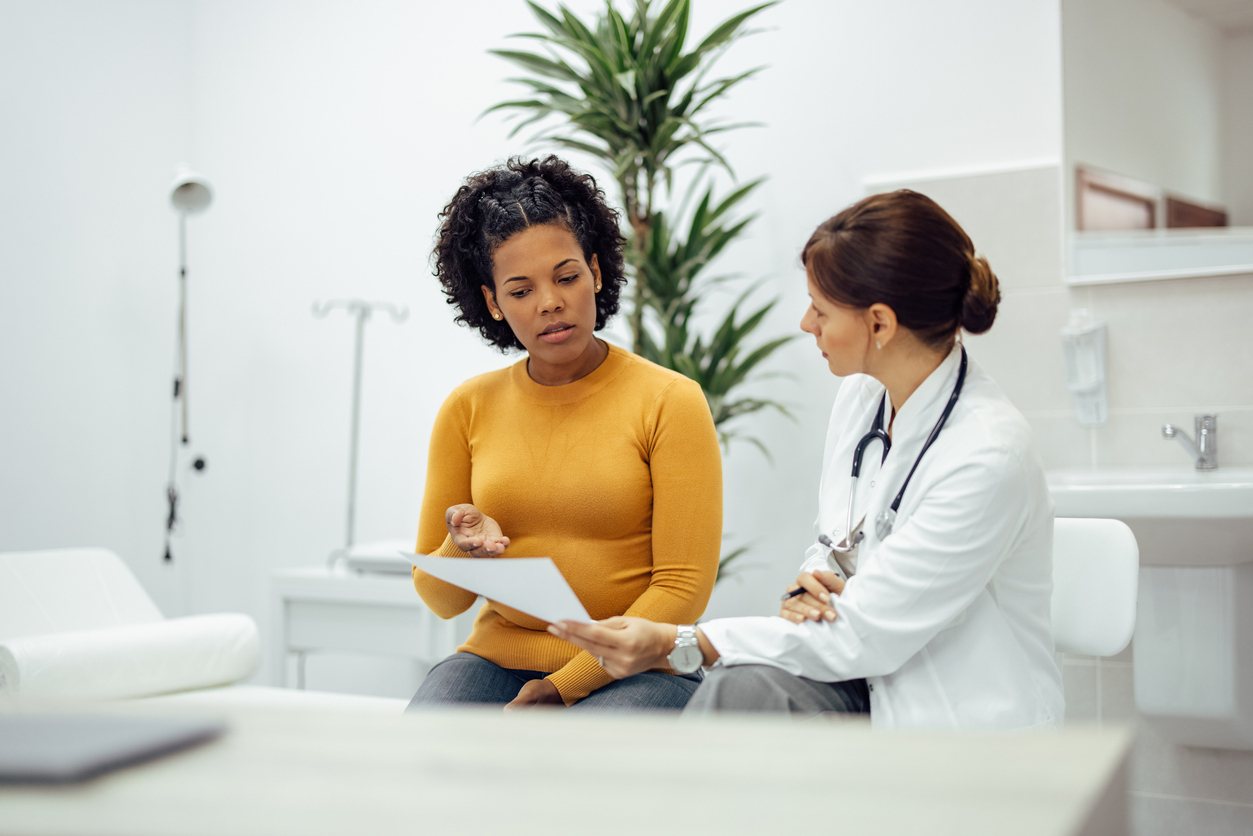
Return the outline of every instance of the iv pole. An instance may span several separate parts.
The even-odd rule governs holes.
[[[332,551],[328,562],[332,565],[355,544],[355,516],[359,437],[361,384],[365,325],[375,311],[386,311],[395,322],[402,323],[408,318],[408,308],[385,302],[374,302],[358,299],[315,301],[311,309],[316,318],[325,318],[333,309],[341,308],[356,319],[351,423],[345,543],[343,548]]]

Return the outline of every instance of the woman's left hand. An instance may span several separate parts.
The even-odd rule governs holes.
[[[524,684],[517,697],[504,706],[504,711],[508,712],[516,709],[547,705],[557,705],[564,706],[564,701],[555,685],[547,679],[536,679]]]
[[[661,624],[637,617],[617,616],[592,624],[568,621],[550,625],[547,631],[580,647],[599,659],[602,666],[614,679],[622,679],[647,670],[664,666],[668,655],[675,647],[676,629],[674,625]]]

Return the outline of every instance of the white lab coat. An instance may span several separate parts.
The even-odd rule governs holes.
[[[722,619],[702,623],[701,628],[720,655],[717,665],[767,664],[819,682],[866,678],[870,687],[871,721],[875,728],[950,729],[1013,729],[1060,724],[1064,710],[1061,676],[1055,660],[1050,624],[1053,507],[1027,422],[972,359],[961,395],[942,432],[918,465],[900,506],[893,533],[880,542],[873,521],[891,503],[954,389],[961,353],[957,347],[904,404],[893,424],[891,453],[881,467],[881,446],[875,441],[867,449],[855,499],[853,525],[866,515],[856,568],[841,595],[832,597],[837,621],[796,624],[776,616]],[[815,536],[825,532],[834,543],[843,539],[853,448],[870,427],[885,387],[866,375],[845,378],[835,401],[826,445]],[[801,571],[836,568],[827,549],[816,544],[808,550]]]

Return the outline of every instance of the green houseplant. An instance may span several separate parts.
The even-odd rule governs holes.
[[[708,278],[704,269],[752,223],[753,216],[735,219],[731,213],[761,182],[755,179],[718,200],[703,175],[711,166],[735,175],[710,138],[746,125],[720,122],[709,116],[710,108],[736,86],[760,72],[760,67],[730,76],[712,77],[717,57],[750,31],[747,23],[773,2],[756,5],[729,17],[689,49],[690,0],[635,0],[625,15],[609,0],[589,25],[563,5],[555,13],[527,0],[543,31],[515,36],[533,41],[539,51],[504,49],[491,51],[525,71],[514,81],[528,88],[529,97],[502,102],[488,109],[518,112],[523,116],[510,136],[538,123],[537,141],[547,141],[590,156],[606,169],[617,186],[627,225],[628,260],[634,285],[629,319],[633,351],[700,382],[724,447],[739,436],[769,455],[762,441],[741,431],[735,420],[768,407],[787,413],[781,403],[742,394],[740,389],[790,336],[752,344],[755,334],[776,301],[748,310],[749,287],[707,334],[699,331],[697,313],[710,288],[727,278]],[[703,167],[683,196],[676,193],[676,168],[693,163]],[[743,546],[722,557],[720,576],[747,550]],[[695,205],[667,216],[662,196],[679,207]]]

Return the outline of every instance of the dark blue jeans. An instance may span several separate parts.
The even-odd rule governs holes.
[[[424,680],[406,710],[411,711],[429,707],[444,707],[474,705],[504,705],[516,697],[525,683],[548,676],[545,672],[504,668],[474,654],[459,651],[435,665]],[[611,682],[571,706],[570,710],[613,712],[682,710],[701,682],[701,673],[682,675],[649,671]]]

